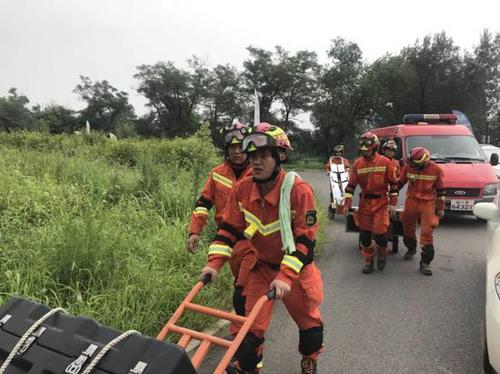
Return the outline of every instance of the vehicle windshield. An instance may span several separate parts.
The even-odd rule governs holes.
[[[406,142],[407,155],[415,147],[424,147],[430,151],[432,160],[445,162],[462,161],[473,161],[484,162],[488,160],[476,141],[473,136],[454,135],[448,136],[435,135],[431,136],[415,136],[407,137]]]

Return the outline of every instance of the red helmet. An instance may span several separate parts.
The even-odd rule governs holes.
[[[389,150],[393,150],[391,151],[397,152],[398,147],[396,142],[393,140],[388,140],[382,145],[382,149],[384,150],[388,149]]]
[[[368,131],[368,132],[364,133],[359,139],[359,150],[362,151],[371,151],[371,153],[374,153],[377,149],[380,143],[378,138],[374,133]]]
[[[246,152],[250,152],[254,151],[258,148],[265,147],[274,147],[293,151],[287,135],[281,128],[262,121],[255,127],[253,132],[244,139],[243,144],[243,150]]]
[[[410,165],[415,168],[418,169],[422,169],[426,167],[429,163],[431,159],[431,155],[429,151],[425,148],[423,147],[414,147],[410,152],[408,160]]]
[[[224,134],[224,145],[229,146],[227,145],[234,144],[241,144],[245,136],[251,132],[251,130],[248,126],[243,123],[235,122],[231,124],[226,126],[221,130]]]

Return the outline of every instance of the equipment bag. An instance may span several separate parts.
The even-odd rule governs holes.
[[[72,317],[62,312],[50,309],[43,305],[15,296],[0,308],[0,373],[9,374],[87,374],[85,373],[108,374],[120,373],[128,374],[197,374],[185,351],[175,344],[159,341],[132,331],[124,333],[100,325],[91,319],[80,317]],[[13,358],[6,366],[5,362],[12,353]],[[11,351],[18,345],[15,354]]]

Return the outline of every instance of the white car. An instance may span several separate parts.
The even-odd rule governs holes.
[[[500,147],[497,147],[492,145],[484,144],[480,144],[480,146],[487,158],[487,160],[491,162],[491,155],[495,153],[499,156],[500,156]],[[500,164],[497,163],[496,165],[492,165],[495,173],[498,178],[500,179]]]
[[[497,196],[495,203],[478,203],[474,206],[473,211],[476,216],[488,221],[487,228],[487,236],[488,246],[487,253],[486,286],[485,328],[484,369],[486,373],[500,373],[500,192]]]

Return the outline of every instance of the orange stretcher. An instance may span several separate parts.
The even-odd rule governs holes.
[[[194,286],[169,320],[165,325],[155,339],[163,341],[169,333],[175,333],[181,335],[177,344],[184,349],[193,338],[201,343],[194,355],[192,356],[191,361],[195,369],[199,369],[207,354],[211,345],[213,344],[227,349],[214,372],[214,374],[224,374],[226,369],[248,331],[265,303],[275,298],[275,294],[274,289],[260,298],[248,316],[241,316],[231,313],[192,303],[192,301],[203,287],[210,282],[210,277],[208,274]],[[241,323],[241,328],[233,340],[228,340],[176,325],[177,322],[186,309],[198,313],[233,322]]]

